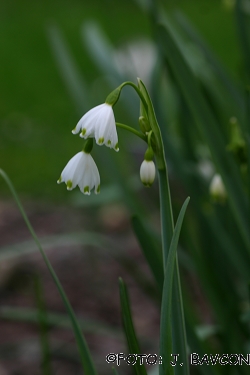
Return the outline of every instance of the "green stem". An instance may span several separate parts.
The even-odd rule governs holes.
[[[158,170],[159,181],[160,197],[161,219],[162,244],[163,248],[163,263],[165,268],[167,262],[168,252],[170,245],[173,233],[173,228],[174,228],[172,211],[170,191],[169,187],[168,176],[166,169]]]
[[[173,347],[174,353],[179,353],[178,363],[175,369],[175,373],[181,375],[189,375],[189,367],[187,355],[187,345],[185,325],[183,305],[179,271],[177,255],[176,257],[175,269],[173,281],[172,304],[172,321],[173,343]],[[160,195],[161,219],[162,245],[163,251],[164,273],[165,273],[170,245],[173,234],[174,225],[173,220],[171,199],[167,171],[166,169],[158,170]],[[160,367],[160,374],[163,375],[163,367]],[[179,365],[183,362],[183,366]]]
[[[147,142],[147,137],[142,133],[127,125],[121,123],[117,123],[116,121],[116,126],[117,126],[126,130],[127,130],[136,135],[146,142]]]
[[[131,86],[136,91],[140,98],[143,104],[146,111],[147,113],[148,111],[148,106],[146,101],[143,95],[138,87],[134,83],[130,81],[125,81],[127,82],[122,83],[120,87],[121,89],[127,85]]]

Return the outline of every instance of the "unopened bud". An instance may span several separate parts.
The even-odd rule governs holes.
[[[215,174],[210,184],[210,189],[209,187],[210,193],[210,194],[215,201],[223,203],[225,200],[227,196],[227,193],[224,184],[220,175],[219,174]]]
[[[144,160],[141,165],[140,170],[140,177],[142,182],[145,186],[149,187],[153,184],[155,177],[155,165],[153,161]]]
[[[140,116],[139,119],[139,125],[141,130],[144,134],[150,131],[151,129],[149,122],[147,118],[143,116]]]

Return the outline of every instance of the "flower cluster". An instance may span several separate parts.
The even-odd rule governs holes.
[[[85,138],[83,139],[95,138],[97,144],[102,145],[104,144],[108,147],[112,148],[116,151],[119,151],[118,144],[118,139],[115,120],[113,110],[111,105],[104,103],[90,110],[80,119],[72,133],[76,134],[80,132],[80,137]],[[70,159],[57,182],[60,183],[65,182],[68,190],[71,190],[78,185],[82,193],[89,195],[93,187],[96,194],[100,192],[100,177],[98,169],[90,153],[92,148],[92,142],[90,147],[86,147]]]
[[[144,97],[139,89],[131,82],[125,82],[109,94],[105,103],[101,104],[88,111],[79,121],[76,126],[72,131],[73,134],[78,134],[86,140],[83,150],[72,157],[63,170],[61,175],[57,182],[65,182],[68,190],[71,190],[78,185],[82,193],[89,195],[93,188],[96,194],[100,192],[100,177],[98,169],[91,155],[93,144],[93,139],[95,139],[97,145],[104,145],[117,151],[119,151],[116,125],[118,125],[136,134],[148,143],[148,148],[145,154],[144,160],[140,169],[140,174],[141,180],[145,186],[151,186],[155,178],[155,166],[153,161],[154,153],[150,143],[152,132],[147,116],[140,116],[139,121],[141,133],[123,124],[116,124],[113,111],[113,106],[119,98],[121,90],[127,83],[134,87],[141,99],[145,108],[147,108],[147,104]]]

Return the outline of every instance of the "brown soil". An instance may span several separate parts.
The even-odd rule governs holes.
[[[128,353],[122,329],[118,281],[120,276],[127,282],[136,330],[140,339],[142,353],[157,353],[159,322],[159,306],[138,285],[133,275],[143,284],[145,290],[151,291],[152,278],[131,229],[126,209],[122,205],[110,206],[97,210],[63,207],[27,202],[25,208],[29,218],[40,239],[49,236],[48,242],[57,240],[55,244],[46,246],[46,253],[58,276],[77,316],[83,318],[87,326],[85,336],[98,371],[100,375],[112,374],[111,365],[106,363],[107,353]],[[42,356],[39,325],[35,323],[10,320],[10,314],[3,316],[6,307],[16,308],[29,308],[36,309],[37,304],[35,295],[34,280],[38,276],[41,281],[47,312],[66,314],[64,305],[48,270],[29,233],[18,210],[11,202],[1,202],[0,207],[0,258],[0,305],[0,375],[32,375],[45,374],[42,369]],[[51,364],[52,368],[51,374],[67,375],[72,374],[83,374],[81,367],[72,329],[62,328],[54,324],[48,327]],[[59,244],[60,236],[69,233],[84,233],[91,231],[101,234],[111,241],[112,247],[106,245],[98,247],[91,245],[76,244],[62,239]],[[119,369],[119,374],[131,374],[131,367],[123,362]],[[119,257],[128,259],[137,270],[132,274],[130,265],[125,266]],[[20,245],[15,256],[10,257],[10,252],[16,244]],[[98,326],[103,324],[102,331]],[[97,237],[93,233],[92,238]]]

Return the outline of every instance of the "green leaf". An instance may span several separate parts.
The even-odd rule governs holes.
[[[247,80],[246,84],[249,85],[250,83],[250,39],[249,20],[249,16],[246,10],[244,13],[244,6],[245,6],[242,0],[236,0],[235,9],[239,35],[242,49],[243,59],[244,57],[245,72]]]
[[[243,107],[243,98],[236,86],[232,81],[231,77],[228,74],[224,67],[210,49],[207,44],[202,38],[200,34],[197,32],[193,26],[185,16],[182,12],[177,12],[175,15],[178,22],[186,36],[188,36],[192,42],[194,42],[197,47],[201,50],[204,56],[220,81],[226,90],[225,91],[226,95],[228,92],[227,99],[231,98],[230,99],[230,103],[235,108],[238,118],[238,114],[242,113]]]
[[[188,65],[184,57],[179,49],[174,36],[167,25],[159,25],[157,34],[160,47],[165,59],[174,75],[195,119],[197,125],[209,147],[215,164],[218,171],[221,175],[228,194],[230,203],[242,235],[248,248],[250,243],[250,235],[248,225],[248,216],[247,201],[241,178],[240,172],[232,156],[226,150],[227,140],[224,138],[220,129],[220,125],[212,114],[195,77]]]
[[[156,245],[156,241],[149,232],[149,228],[146,228],[142,220],[137,216],[133,216],[131,220],[133,229],[140,244],[141,248],[151,270],[158,285],[160,291],[162,291],[163,283],[164,279],[163,268],[162,258],[160,250]]]
[[[68,299],[58,278],[50,262],[41,246],[40,242],[28,218],[20,201],[12,183],[6,173],[0,168],[0,174],[3,178],[8,186],[15,200],[23,218],[37,246],[53,279],[55,283],[63,301],[68,314],[70,318],[76,341],[80,355],[81,360],[83,368],[88,375],[97,375],[86,341],[82,333],[76,318],[73,310]]]
[[[190,198],[187,198],[184,203],[179,214],[175,228],[173,234],[166,266],[163,289],[162,303],[161,312],[160,335],[160,355],[162,358],[162,365],[160,365],[160,375],[174,375],[174,368],[169,362],[174,359],[170,355],[173,353],[172,348],[172,321],[171,317],[172,305],[172,297],[173,277],[175,268],[176,260],[176,256],[179,237],[186,209],[189,202]],[[185,354],[185,358],[181,358],[183,353],[177,353],[180,354],[179,361],[180,362],[185,364],[187,353]]]
[[[120,300],[122,312],[122,318],[125,332],[127,340],[129,351],[130,354],[141,354],[133,323],[132,318],[129,300],[126,286],[124,282],[121,278],[119,278]],[[134,370],[136,375],[147,375],[147,373],[144,364],[140,365],[141,364],[137,360],[133,367]]]

